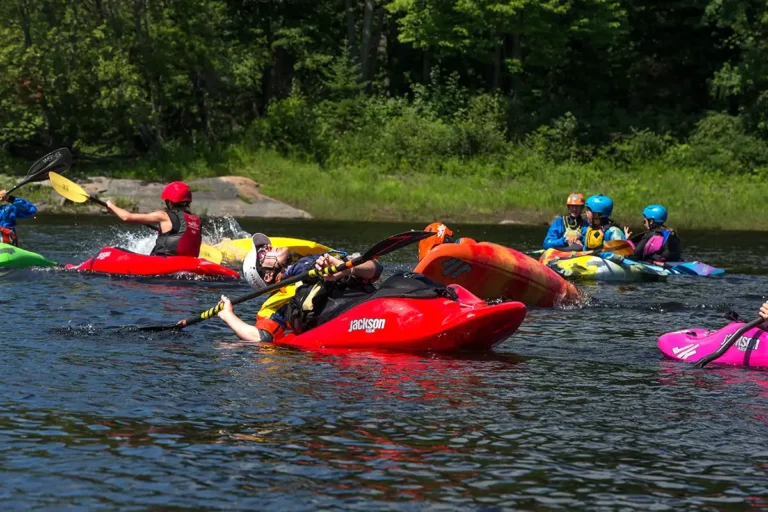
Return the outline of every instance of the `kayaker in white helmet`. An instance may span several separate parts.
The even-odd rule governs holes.
[[[287,329],[299,334],[325,322],[339,314],[351,305],[363,299],[377,290],[372,285],[381,275],[383,268],[377,261],[369,261],[360,265],[326,277],[320,282],[290,284],[269,296],[257,314],[255,326],[246,322],[236,316],[229,297],[222,296],[221,301],[224,307],[218,315],[235,333],[241,340],[271,342],[283,336]],[[269,238],[260,232],[252,236],[253,247],[244,260],[243,274],[253,289],[258,290],[287,278],[301,274],[314,268],[321,269],[341,264],[343,260],[330,253],[306,256],[291,264],[291,254],[287,248],[274,248]]]
[[[167,209],[145,214],[133,213],[118,206],[111,201],[107,201],[107,207],[124,222],[158,226],[158,236],[151,255],[166,256],[187,256],[198,257],[202,241],[201,218],[189,212],[189,207],[192,200],[192,195],[190,187],[182,182],[172,182],[164,188],[161,194],[161,198],[165,203]]]

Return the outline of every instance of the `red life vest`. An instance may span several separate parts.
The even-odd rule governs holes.
[[[179,210],[166,210],[172,224],[172,229],[165,233],[159,232],[155,246],[151,253],[152,255],[169,256],[187,256],[198,257],[202,240],[201,221],[199,217],[185,211]]]
[[[14,229],[5,228],[0,226],[0,242],[18,247],[18,240],[16,232]]]

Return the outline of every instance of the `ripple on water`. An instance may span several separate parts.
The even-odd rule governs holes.
[[[491,354],[448,356],[369,353],[314,353],[238,343],[217,318],[177,333],[146,333],[115,326],[169,323],[213,306],[221,294],[238,295],[248,290],[240,283],[116,279],[50,271],[18,271],[3,277],[0,298],[6,317],[0,373],[0,495],[5,509],[49,508],[138,509],[171,507],[205,509],[343,510],[586,509],[718,510],[768,507],[768,452],[763,445],[768,433],[768,381],[763,372],[714,366],[704,371],[662,359],[655,345],[660,333],[691,326],[714,327],[724,324],[723,314],[734,309],[749,317],[765,296],[761,254],[751,252],[748,237],[720,238],[717,244],[695,235],[685,236],[693,255],[718,266],[753,268],[718,279],[684,279],[628,286],[600,284],[585,286],[589,299],[583,307],[555,310],[533,309],[519,332]],[[108,243],[117,244],[122,228],[101,220],[76,226],[55,219],[34,224],[26,243],[62,262],[80,261]],[[371,225],[362,232],[342,223],[276,221],[270,225],[248,224],[246,229],[321,240],[341,249],[359,250],[385,236],[414,226]],[[453,230],[527,249],[533,249],[542,235],[527,228],[459,226]],[[387,260],[387,273],[412,267],[416,253],[404,250]],[[243,317],[253,318],[258,302],[237,306]]]

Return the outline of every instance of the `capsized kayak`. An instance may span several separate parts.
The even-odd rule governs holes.
[[[504,298],[521,302],[527,306],[552,307],[558,304],[577,302],[581,297],[581,293],[573,284],[568,282],[551,270],[534,259],[513,249],[493,243],[482,242],[466,244],[441,244],[432,249],[419,263],[414,270],[440,283],[461,285],[475,295],[484,299]]]
[[[119,275],[146,276],[155,276],[185,273],[208,277],[239,279],[239,274],[235,271],[203,259],[187,256],[153,256],[137,254],[123,249],[111,247],[104,247],[98,254],[78,265],[65,265],[67,269]]]
[[[431,298],[401,298],[395,297],[373,298],[355,306],[333,319],[301,335],[289,334],[275,342],[277,344],[312,350],[341,348],[350,349],[411,351],[485,351],[504,341],[516,331],[525,318],[526,308],[521,302],[507,302],[489,305],[461,286],[449,285],[457,294],[457,300],[443,297]]]
[[[567,251],[555,249],[545,249],[541,254],[539,258],[539,262],[545,265],[551,261],[557,259],[563,259],[591,255],[595,252],[593,251]]]
[[[12,245],[0,243],[0,268],[6,267],[11,268],[24,268],[37,266],[42,267],[54,266],[58,264],[50,260],[39,254],[16,247]]]
[[[736,331],[745,325],[744,323],[732,323],[719,330],[712,331],[696,328],[667,333],[661,336],[658,341],[658,347],[666,357],[680,361],[695,362],[717,351],[723,343],[729,340]],[[768,332],[755,328],[748,331],[738,340],[720,357],[712,363],[717,363],[756,367],[768,367]]]
[[[315,254],[321,254],[332,250],[328,247],[313,241],[283,237],[270,237],[274,247],[287,247],[291,252],[304,256]],[[242,239],[225,239],[214,246],[222,252],[224,259],[231,261],[243,261],[252,247],[252,238],[244,238]]]
[[[605,252],[603,257],[597,256],[583,256],[565,259],[556,259],[549,262],[547,266],[561,276],[567,279],[610,281],[626,282],[635,281],[657,281],[666,279],[670,271],[658,266],[635,262],[626,258],[615,256]]]

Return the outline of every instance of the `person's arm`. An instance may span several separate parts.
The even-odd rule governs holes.
[[[550,226],[544,240],[542,247],[544,249],[556,249],[568,246],[568,241],[566,240],[564,223],[562,217],[558,217]]]
[[[30,202],[24,199],[18,197],[10,196],[6,196],[5,199],[16,208],[16,217],[20,219],[32,217],[36,215],[37,211],[36,206]]]
[[[262,342],[261,330],[256,327],[245,322],[234,313],[233,305],[228,297],[222,295],[221,302],[224,306],[222,310],[218,313],[218,317],[224,321],[234,332],[241,340],[248,342]]]
[[[680,261],[681,257],[681,253],[679,241],[679,238],[674,231],[668,235],[667,242],[664,246],[661,254],[665,262],[666,261]]]
[[[383,267],[378,263],[374,261],[368,261],[352,268],[348,268],[340,272],[327,276],[323,278],[328,281],[335,281],[345,277],[351,276],[359,279],[372,281],[377,279],[381,274]],[[342,265],[344,262],[340,259],[335,257],[328,253],[326,253],[317,258],[315,262],[315,268],[319,270],[333,266]]]
[[[109,210],[117,216],[124,222],[138,224],[160,224],[162,232],[170,231],[172,226],[169,216],[165,211],[159,210],[151,213],[145,214],[132,213],[116,205],[111,201],[107,201],[107,206]]]

